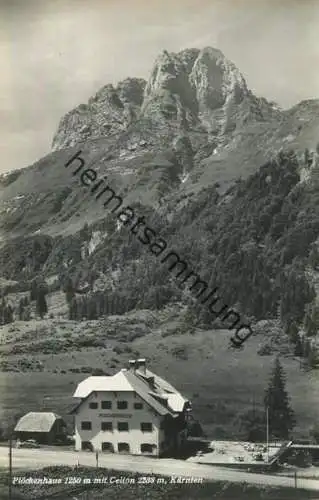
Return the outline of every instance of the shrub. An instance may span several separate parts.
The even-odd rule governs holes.
[[[188,360],[188,355],[186,346],[174,346],[176,347],[172,348],[171,352],[173,356],[179,359],[186,360]]]
[[[272,355],[274,351],[270,345],[268,344],[264,344],[258,349],[257,354],[261,356],[267,356]]]
[[[120,353],[121,355],[124,351],[123,348],[122,348],[119,346],[115,346],[113,349],[114,352],[119,355]]]

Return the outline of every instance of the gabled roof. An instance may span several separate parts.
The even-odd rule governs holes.
[[[30,412],[25,415],[21,417],[15,427],[14,431],[27,432],[50,432],[51,429],[56,420],[61,418],[60,416],[54,413],[50,412]]]
[[[123,369],[113,376],[91,376],[79,383],[73,396],[82,399],[82,402],[71,412],[74,413],[84,400],[94,391],[98,392],[109,391],[115,392],[128,391],[134,391],[160,415],[164,415],[168,414],[173,415],[184,410],[184,404],[188,402],[173,386],[149,370],[144,369],[128,370]]]
[[[138,377],[134,373],[130,371],[125,371],[125,375],[129,381],[130,380],[133,386],[136,393],[156,411],[160,415],[172,414],[173,412],[168,408],[162,404],[153,397],[152,398],[151,392],[149,387],[143,380]]]
[[[159,396],[166,399],[168,407],[174,412],[179,412],[183,411],[185,403],[188,403],[188,400],[181,395],[174,387],[165,380],[147,369],[140,369],[135,372],[144,379],[154,378],[154,382],[152,385],[152,391]]]
[[[116,392],[123,391],[133,391],[134,387],[130,383],[125,376],[125,372],[121,371],[116,374],[112,376],[91,376],[79,383],[73,397],[77,397],[84,398],[88,396],[91,392],[96,391],[112,391]]]

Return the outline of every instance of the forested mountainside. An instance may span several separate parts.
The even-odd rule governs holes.
[[[311,323],[316,332],[318,318],[316,302],[319,262],[319,169],[317,144],[319,140],[319,100],[305,101],[286,111],[249,90],[239,70],[216,49],[208,48],[203,50],[191,49],[175,54],[164,52],[156,61],[148,81],[130,77],[116,86],[106,85],[85,105],[81,105],[62,118],[53,142],[53,152],[30,167],[1,176],[0,254],[4,293],[14,290],[29,290],[34,279],[48,280],[52,289],[63,289],[69,297],[70,315],[73,319],[96,318],[103,314],[124,313],[133,308],[162,309],[168,302],[179,301],[189,305],[190,319],[206,324],[211,320],[207,312],[192,302],[186,291],[176,285],[176,280],[125,226],[118,224],[116,217],[95,200],[64,165],[80,149],[88,167],[93,166],[99,176],[107,175],[109,184],[156,232],[213,287],[218,286],[226,303],[253,319],[279,318],[288,329]]]

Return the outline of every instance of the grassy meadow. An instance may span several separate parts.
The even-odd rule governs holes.
[[[112,374],[126,366],[130,358],[145,357],[150,369],[167,379],[192,401],[194,417],[200,421],[206,434],[210,437],[236,437],[238,433],[238,419],[241,413],[253,407],[261,407],[265,390],[275,355],[261,356],[257,354],[262,340],[257,334],[249,339],[241,351],[229,349],[230,330],[204,330],[196,329],[192,334],[182,321],[183,311],[177,306],[171,306],[159,312],[149,311],[134,311],[122,316],[112,316],[94,321],[75,322],[65,319],[65,311],[61,294],[57,293],[50,297],[51,304],[55,303],[54,317],[42,320],[32,319],[26,322],[18,321],[1,328],[0,339],[0,416],[3,428],[12,423],[14,418],[29,411],[48,410],[61,414],[73,426],[69,412],[75,403],[72,396],[78,382],[91,374]],[[300,368],[298,360],[287,354],[280,357],[287,377],[287,387],[297,419],[296,435],[307,436],[310,428],[319,418],[319,371],[304,372]]]

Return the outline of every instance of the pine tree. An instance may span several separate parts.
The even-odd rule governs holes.
[[[24,302],[24,297],[22,297],[19,302],[18,311],[18,316],[20,321],[23,320],[23,316],[25,307]]]
[[[269,413],[269,423],[270,435],[277,438],[283,439],[287,439],[291,430],[293,429],[295,422],[294,413],[290,406],[289,399],[285,386],[286,385],[284,373],[278,357],[277,356],[274,367],[265,396],[264,400],[266,408],[268,407]]]
[[[313,286],[309,285],[308,281],[303,268],[291,265],[281,276],[281,285],[280,316],[282,323],[286,325],[290,321],[295,321],[298,323],[303,320],[305,313],[305,305],[313,300],[315,296],[315,292]]]
[[[79,317],[80,321],[85,320],[88,318],[88,300],[87,296],[82,296],[81,299],[79,306]]]
[[[31,318],[31,312],[30,305],[26,305],[23,312],[23,321],[29,321]]]
[[[78,320],[78,303],[76,297],[75,298],[74,296],[69,305],[69,319],[72,320]]]
[[[44,313],[45,315],[48,311],[47,303],[46,300],[45,296],[45,292],[43,288],[40,288],[37,293],[36,302],[36,310],[41,319],[43,319]]]
[[[298,357],[304,356],[303,355],[303,344],[299,335],[298,333],[297,335],[294,344],[294,355]]]
[[[13,310],[14,310],[11,304],[9,303],[8,302],[6,308],[5,313],[6,323],[12,323],[14,320],[13,314]]]
[[[307,337],[312,337],[316,335],[318,333],[319,329],[319,309],[317,305],[318,304],[308,304],[306,307],[306,311],[304,320],[304,324],[306,332]]]
[[[70,305],[70,304],[72,300],[75,296],[75,288],[72,280],[69,276],[66,281],[66,283],[64,289],[65,294],[68,305]]]
[[[42,319],[44,315],[48,312],[48,308],[45,296],[48,292],[48,286],[46,282],[42,277],[39,277],[34,279],[31,283],[30,296],[30,301],[36,300],[36,312]]]
[[[88,298],[87,307],[87,319],[92,320],[98,319],[97,318],[97,301],[96,297],[92,296]]]
[[[30,301],[36,300],[37,296],[38,283],[37,279],[33,279],[31,283],[30,294]]]
[[[303,344],[301,340],[301,338],[299,334],[299,329],[297,323],[294,321],[287,323],[286,332],[288,336],[289,336],[290,340],[294,347],[294,355],[297,356],[302,356],[303,354]]]
[[[319,264],[319,253],[318,246],[315,244],[314,243],[311,247],[311,248],[308,259],[309,265],[315,270],[318,268]]]
[[[307,368],[310,369],[314,369],[318,367],[319,361],[319,356],[317,347],[308,340],[307,343],[307,349],[305,359],[305,363]]]
[[[2,297],[2,300],[0,306],[0,324],[4,325],[13,322],[14,318],[13,317],[13,308],[11,304],[7,303],[4,297]]]
[[[299,336],[298,331],[299,333],[299,329],[297,324],[295,321],[291,321],[287,323],[286,328],[286,332],[290,339],[292,343],[296,343],[297,337]]]

